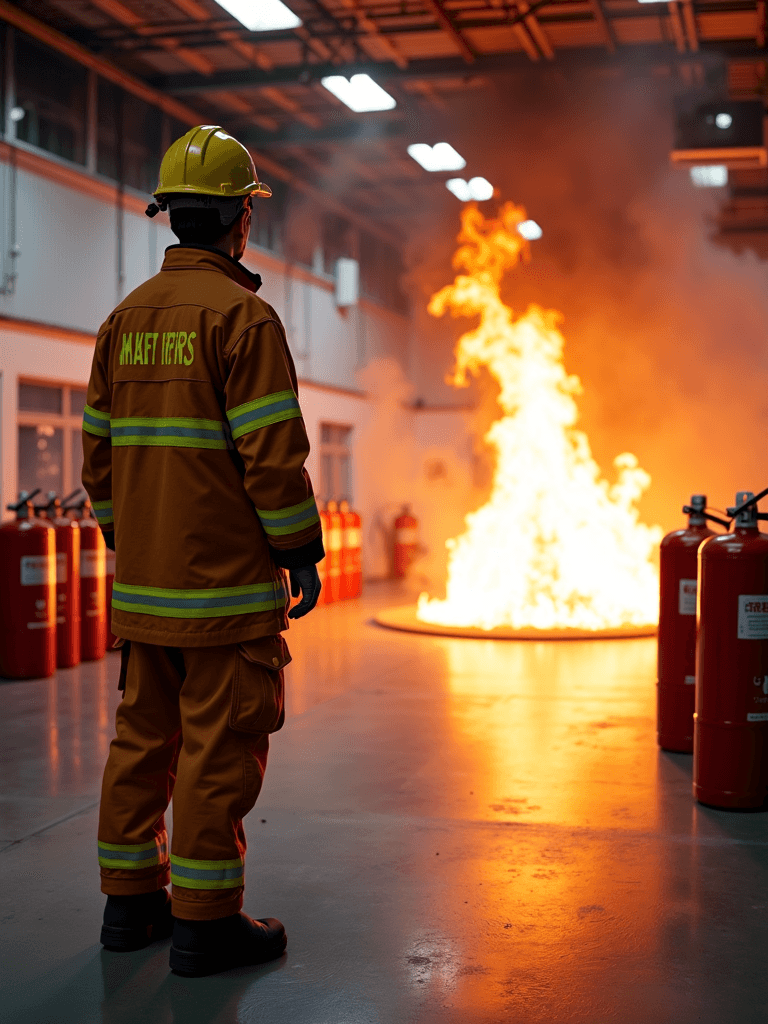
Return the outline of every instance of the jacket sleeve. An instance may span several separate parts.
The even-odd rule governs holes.
[[[114,519],[112,503],[112,455],[110,426],[111,410],[111,392],[108,373],[109,343],[109,330],[100,333],[96,343],[83,419],[83,456],[82,482],[91,501],[94,513],[110,548],[110,535],[114,530]]]
[[[232,437],[245,468],[245,487],[265,531],[276,565],[289,569],[316,563],[324,557],[320,520],[311,482],[304,465],[309,451],[309,443],[298,400],[296,376],[281,324],[275,319],[268,319],[249,328],[238,338],[227,352],[226,412]]]

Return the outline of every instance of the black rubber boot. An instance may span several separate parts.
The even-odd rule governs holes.
[[[128,952],[144,948],[154,941],[169,937],[173,930],[173,919],[171,915],[171,896],[164,888],[153,892],[127,896],[107,896],[100,941],[107,950],[118,952]]]
[[[242,912],[230,917],[207,921],[175,919],[170,957],[170,968],[176,974],[185,977],[202,977],[242,966],[260,964],[281,957],[286,947],[287,939],[284,927],[279,920],[272,918],[254,920]]]

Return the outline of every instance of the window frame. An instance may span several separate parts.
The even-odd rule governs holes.
[[[72,441],[71,436],[72,431],[82,432],[82,414],[75,415],[70,412],[72,391],[87,391],[87,386],[81,382],[54,380],[23,375],[16,379],[16,432],[17,454],[16,458],[17,492],[19,481],[19,451],[18,447],[19,427],[51,426],[62,430],[62,496],[69,494],[78,487],[82,489],[82,480],[73,481]],[[59,389],[62,393],[62,413],[53,413],[23,410],[19,407],[19,390],[22,384]]]
[[[318,422],[318,465],[320,469],[320,489],[319,497],[322,502],[347,500],[351,506],[353,502],[353,448],[354,424],[323,421]],[[331,479],[330,484],[334,485],[338,482],[339,472],[339,462],[342,458],[347,460],[347,478],[348,493],[343,495],[339,494],[325,494],[324,489],[328,482],[324,478],[323,468],[325,458],[330,458],[332,462]],[[336,431],[341,430],[345,431],[345,437],[343,442],[337,440],[323,441],[323,430],[328,427]]]

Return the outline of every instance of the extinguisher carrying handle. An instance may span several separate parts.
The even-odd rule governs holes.
[[[85,507],[89,502],[89,498],[86,496],[79,501],[73,504],[68,504],[63,508],[64,512],[73,510],[78,511],[83,511]],[[79,492],[75,492],[76,495]]]
[[[700,509],[696,509],[689,505],[685,505],[682,510],[684,514],[691,515],[699,515],[710,521],[717,523],[728,529],[731,525],[730,520],[727,520],[720,518]],[[732,510],[728,510],[729,514]]]
[[[14,504],[10,504],[7,506],[7,510],[16,512],[18,511],[33,498],[37,496],[42,489],[38,487]]]
[[[68,507],[68,503],[70,502],[80,494],[82,493],[82,488],[78,488],[72,492],[72,493],[61,499],[62,508]]]
[[[755,505],[761,500],[768,495],[768,487],[758,494],[752,497],[739,506],[734,508],[727,508],[726,511],[730,517],[735,518],[741,513],[753,505]],[[759,512],[756,517],[759,519],[768,518],[768,515]]]

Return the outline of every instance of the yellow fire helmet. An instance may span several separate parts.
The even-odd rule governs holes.
[[[160,198],[184,195],[213,197],[224,199],[254,195],[268,198],[272,193],[270,187],[259,180],[253,161],[247,149],[219,125],[202,125],[193,128],[170,146],[162,160],[157,188],[154,194],[160,200],[159,207],[165,209],[167,202]],[[151,217],[158,211],[150,206],[147,212]]]

